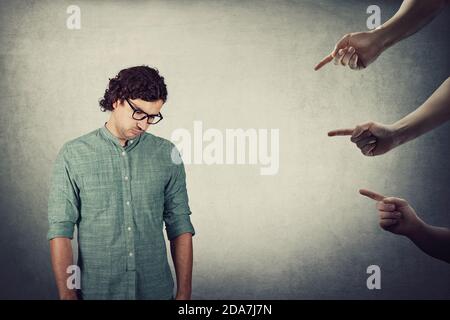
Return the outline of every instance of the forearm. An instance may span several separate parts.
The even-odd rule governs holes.
[[[394,16],[376,30],[382,35],[381,39],[385,48],[387,48],[415,33],[428,23],[447,5],[448,1],[444,0],[404,0],[400,8]]]
[[[192,241],[192,233],[185,233],[172,240],[170,244],[172,257],[174,264],[177,281],[177,298],[190,299],[191,295],[192,281],[193,250]]]
[[[437,227],[429,225],[423,223],[419,230],[408,236],[409,239],[418,247],[427,254],[433,257],[444,261],[450,264],[450,229],[441,227]]]
[[[67,268],[73,264],[73,252],[70,238],[55,238],[50,241],[50,249],[51,255],[52,265],[60,299],[76,299],[76,290],[67,288],[67,278],[71,275],[67,273]]]
[[[394,124],[397,139],[399,143],[397,144],[402,144],[411,140],[429,131],[450,120],[450,78],[448,78],[420,107]]]

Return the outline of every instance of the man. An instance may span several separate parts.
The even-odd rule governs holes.
[[[167,98],[166,84],[157,71],[144,65],[121,70],[115,78],[110,79],[109,85],[100,104],[102,111],[112,111],[108,122],[100,128],[65,144],[59,153],[54,166],[49,199],[49,230],[48,235],[54,271],[60,299],[173,299],[173,280],[167,258],[163,227],[164,221],[171,249],[177,280],[176,299],[190,299],[192,268],[192,237],[195,233],[189,217],[190,211],[186,187],[184,165],[178,161],[172,161],[173,143],[145,132],[150,126],[159,123],[163,118],[160,111]],[[81,275],[81,288],[77,291],[67,286],[67,267],[73,264],[71,241],[76,224],[78,232],[78,264]]]

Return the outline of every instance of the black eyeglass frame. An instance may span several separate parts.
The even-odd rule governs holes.
[[[150,115],[139,109],[131,103],[128,99],[129,98],[125,98],[125,99],[130,107],[133,111],[132,118],[135,120],[141,121],[142,120],[146,118],[147,118],[147,123],[151,125],[154,125],[160,122],[163,118],[162,114],[160,112],[156,115]],[[139,112],[145,114],[141,117],[135,117],[136,112]],[[152,118],[157,121],[155,121],[149,122],[149,121]]]

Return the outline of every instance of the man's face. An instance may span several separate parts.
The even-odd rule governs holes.
[[[141,117],[146,114],[151,115],[158,115],[164,103],[162,99],[151,102],[138,99],[127,99],[132,104],[132,108],[126,100],[120,101],[116,101],[113,105],[114,109],[112,113],[120,138],[127,140],[133,139],[147,130],[149,125],[146,118],[139,120],[133,119],[133,108],[140,110],[136,113]]]

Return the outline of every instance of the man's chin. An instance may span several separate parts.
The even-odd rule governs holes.
[[[133,138],[138,136],[142,134],[143,132],[144,131],[139,131],[132,129],[130,131],[130,136],[133,137]]]

